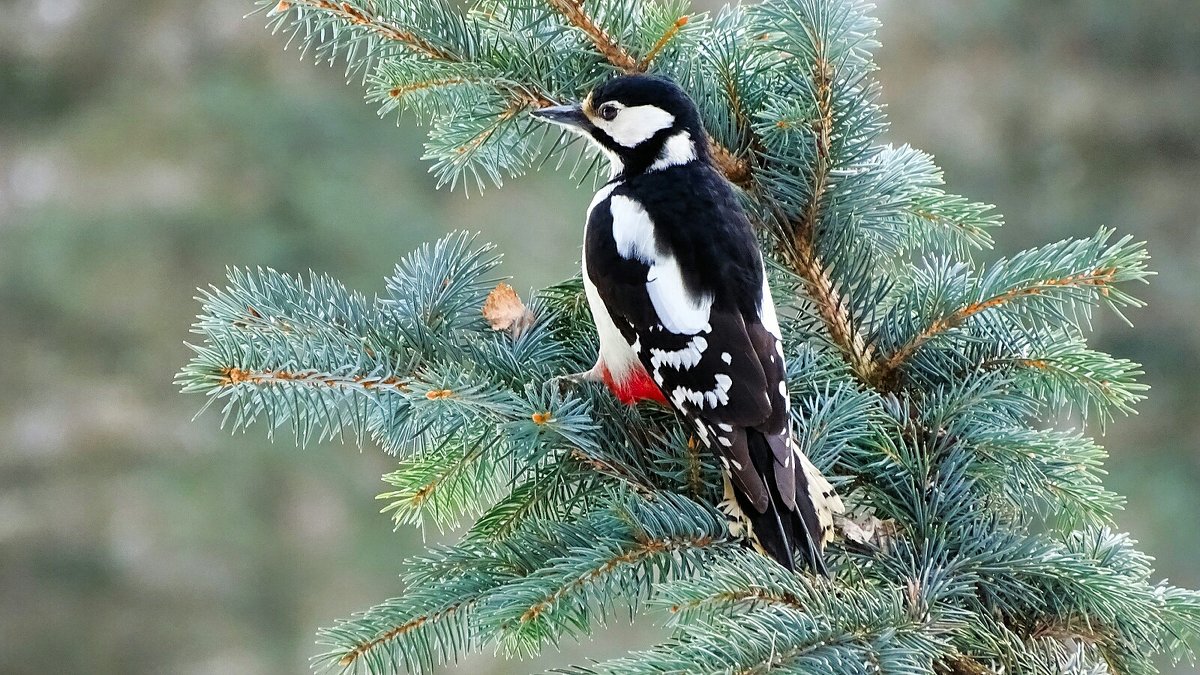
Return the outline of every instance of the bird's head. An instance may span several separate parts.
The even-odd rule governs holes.
[[[627,175],[697,161],[707,161],[707,141],[695,104],[679,86],[666,77],[643,75],[628,75],[611,79],[597,86],[581,103],[543,108],[532,112],[535,117],[567,128],[588,138],[606,154],[612,163],[614,175],[623,173]]]

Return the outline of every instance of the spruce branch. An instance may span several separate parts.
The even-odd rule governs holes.
[[[1046,428],[1045,416],[1067,408],[1107,418],[1142,398],[1138,365],[1095,351],[1085,341],[1093,306],[1136,306],[1124,283],[1146,278],[1143,247],[1106,231],[977,266],[971,254],[989,247],[1000,220],[987,206],[947,194],[932,158],[912,148],[882,144],[884,122],[871,60],[876,25],[862,0],[789,0],[694,14],[680,5],[608,0],[489,0],[466,11],[444,2],[302,0],[279,3],[273,24],[363,74],[381,114],[408,109],[431,126],[427,154],[443,182],[500,180],[535,166],[540,135],[522,112],[580,97],[603,76],[652,69],[675,78],[695,99],[712,140],[714,163],[742,189],[747,209],[777,253],[769,269],[781,314],[796,444],[831,481],[847,505],[846,540],[828,549],[831,580],[791,574],[733,539],[719,510],[721,469],[666,409],[623,405],[591,383],[563,392],[550,379],[592,366],[598,348],[580,277],[544,290],[526,304],[497,282],[495,252],[459,232],[404,257],[375,299],[348,291],[329,278],[231,269],[229,286],[202,291],[196,355],[178,376],[184,390],[205,393],[238,430],[258,421],[326,439],[346,428],[398,458],[382,499],[397,523],[470,524],[463,538],[406,562],[401,594],[320,632],[319,666],[359,673],[426,672],[491,645],[520,656],[595,630],[622,613],[668,613],[673,633],[666,643],[571,673],[752,672],[832,673],[1152,672],[1154,653],[1185,656],[1200,629],[1200,594],[1151,581],[1150,560],[1108,529],[1122,500],[1102,486],[1104,451],[1082,432]]]
[[[412,31],[403,28],[376,13],[372,13],[368,5],[362,2],[345,0],[334,2],[330,0],[282,0],[272,10],[272,14],[281,14],[295,7],[310,9],[330,15],[351,26],[359,27],[383,39],[433,59],[453,62],[462,60],[460,56],[434,44]]]
[[[583,8],[583,0],[546,0],[547,4],[562,14],[565,19],[588,38],[599,53],[613,66],[625,73],[642,72],[638,61],[616,42]]]
[[[637,71],[642,72],[647,71],[652,63],[659,53],[678,33],[689,21],[689,17],[685,15],[677,19],[662,35],[647,52],[638,63]]]
[[[1075,327],[1085,327],[1090,319],[1089,307],[1101,303],[1117,311],[1124,306],[1139,306],[1143,304],[1117,285],[1129,281],[1144,281],[1149,274],[1146,269],[1147,255],[1141,243],[1136,243],[1128,236],[1108,246],[1111,231],[1102,229],[1088,239],[1062,241],[1039,249],[1029,250],[999,261],[973,279],[963,276],[963,266],[944,265],[943,271],[932,271],[919,291],[927,294],[927,298],[898,307],[903,312],[920,311],[919,305],[933,306],[935,313],[926,324],[906,339],[881,361],[878,379],[887,386],[895,386],[895,372],[925,345],[936,338],[966,325],[972,318],[994,312],[1008,313],[1027,325],[1031,322],[1059,321]]]

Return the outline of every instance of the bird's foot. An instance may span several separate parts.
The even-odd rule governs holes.
[[[585,382],[601,382],[602,378],[596,367],[584,372],[556,376],[549,381],[555,385],[561,394],[565,394],[569,391],[576,389],[579,385]]]

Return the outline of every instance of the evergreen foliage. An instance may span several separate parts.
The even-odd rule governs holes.
[[[318,665],[353,672],[428,671],[469,651],[496,648],[508,656],[526,656],[629,614],[671,617],[676,633],[663,645],[567,673],[747,672],[844,673],[1152,673],[1157,654],[1185,657],[1200,627],[1200,594],[1152,580],[1151,560],[1109,527],[1121,500],[1102,486],[1104,452],[1084,431],[1064,429],[1063,414],[1104,423],[1142,399],[1138,366],[1087,347],[1092,309],[1138,306],[1127,285],[1148,277],[1144,247],[1105,230],[984,264],[974,260],[1001,222],[988,206],[947,194],[929,155],[880,142],[885,125],[872,72],[874,21],[860,0],[786,0],[695,15],[680,1],[483,0],[468,8],[437,0],[285,0],[267,5],[273,26],[322,59],[343,60],[384,114],[408,110],[430,127],[426,153],[442,183],[483,186],[568,155],[585,177],[599,160],[572,140],[534,125],[527,110],[580,97],[596,82],[615,73],[647,70],[671,75],[696,98],[715,147],[714,161],[738,187],[773,256],[773,286],[784,318],[794,416],[802,449],[838,488],[851,511],[830,554],[831,580],[791,574],[733,540],[716,508],[719,470],[664,408],[625,406],[593,386],[562,393],[551,378],[590,367],[597,347],[578,278],[544,290],[511,327],[496,330],[481,313],[496,278],[497,254],[468,234],[455,233],[402,259],[379,297],[367,298],[322,275],[291,276],[268,269],[230,270],[228,286],[203,290],[195,356],[178,377],[184,390],[204,393],[233,429],[291,427],[299,443],[346,436],[377,444],[400,461],[382,498],[398,525],[469,526],[457,544],[433,549],[407,562],[399,595],[321,632]]]

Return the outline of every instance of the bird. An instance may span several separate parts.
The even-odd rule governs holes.
[[[605,155],[611,168],[608,181],[597,191],[587,211],[582,260],[583,285],[599,338],[598,359],[588,372],[567,376],[568,381],[603,381],[624,404],[650,399],[672,406],[722,464],[725,490],[719,507],[729,519],[730,531],[792,572],[800,565],[827,576],[822,550],[833,535],[833,516],[844,509],[832,486],[799,449],[793,435],[781,331],[756,236],[731,184],[712,164],[708,138],[695,102],[671,78],[636,73],[614,77],[595,86],[581,102],[537,108],[530,115],[585,137]]]

